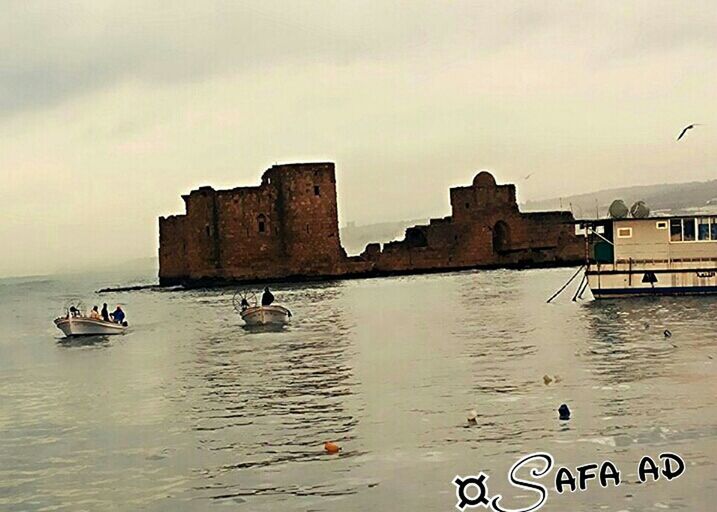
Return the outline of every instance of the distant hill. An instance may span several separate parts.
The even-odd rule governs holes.
[[[697,210],[708,212],[713,212],[717,210],[717,180],[702,182],[694,182],[617,188],[582,194],[536,201],[528,201],[521,205],[521,210],[526,211],[552,210],[557,209],[571,210],[577,218],[592,218],[596,216],[596,206],[600,216],[605,216],[612,201],[616,199],[622,199],[629,208],[637,200],[643,200],[653,212],[658,211],[676,214],[685,213]]]

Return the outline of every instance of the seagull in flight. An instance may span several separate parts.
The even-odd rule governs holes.
[[[684,136],[687,131],[695,127],[696,126],[700,126],[700,124],[698,124],[694,123],[696,124],[691,124],[685,127],[680,134],[677,139],[678,142],[683,136]]]
[[[524,180],[528,180],[534,173],[535,172],[531,173],[530,173],[524,177]]]

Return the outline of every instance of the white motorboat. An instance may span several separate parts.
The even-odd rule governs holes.
[[[277,304],[263,305],[259,305],[257,296],[253,293],[246,294],[238,290],[233,296],[232,301],[235,309],[247,326],[282,326],[288,324],[292,314],[287,308]]]
[[[292,313],[285,307],[278,305],[270,305],[268,306],[251,306],[240,311],[240,315],[246,324],[250,326],[275,325],[284,325],[288,323]]]
[[[59,317],[54,320],[55,325],[68,337],[72,336],[95,335],[104,335],[123,334],[127,329],[126,322],[122,324],[86,317],[69,315],[65,317]]]

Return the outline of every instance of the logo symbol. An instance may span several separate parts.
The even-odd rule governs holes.
[[[487,489],[484,483],[488,476],[481,472],[478,476],[470,476],[463,478],[456,476],[453,482],[456,487],[456,495],[458,499],[456,506],[459,510],[463,511],[467,506],[471,508],[481,506],[488,508],[490,500],[487,495]],[[468,488],[474,487],[478,490],[472,497],[468,495]]]

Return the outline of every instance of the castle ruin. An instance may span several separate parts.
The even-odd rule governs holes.
[[[521,213],[518,208],[514,185],[498,185],[490,173],[480,172],[469,186],[452,188],[449,193],[453,215],[406,229],[404,240],[381,244],[369,244],[361,255],[349,257],[341,246],[338,225],[335,169],[333,162],[275,165],[263,173],[260,186],[220,190],[202,187],[184,196],[186,214],[160,218],[159,279],[161,285],[181,285],[190,286],[238,282],[353,277],[466,269],[471,268],[565,266],[583,262],[585,241],[574,234],[574,217],[568,212]]]

